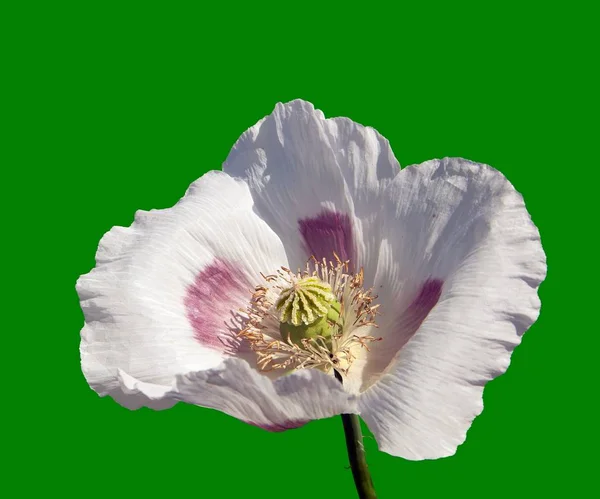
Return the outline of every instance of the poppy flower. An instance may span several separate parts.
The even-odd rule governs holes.
[[[92,389],[126,407],[164,409],[180,401],[216,409],[272,432],[296,428],[316,419],[342,414],[359,414],[372,431],[382,451],[413,460],[451,456],[466,437],[471,422],[483,409],[482,395],[485,384],[508,369],[511,353],[538,315],[540,307],[537,290],[547,271],[539,234],[519,194],[501,173],[489,166],[457,158],[434,160],[401,169],[388,143],[377,131],[344,118],[327,119],[308,102],[298,100],[281,105],[239,137],[220,171],[212,171],[193,183],[173,208],[137,213],[131,227],[114,227],[100,241],[94,270],[78,279],[77,287],[85,317],[81,346],[82,369]]]

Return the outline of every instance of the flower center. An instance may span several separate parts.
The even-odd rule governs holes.
[[[345,376],[361,348],[368,350],[367,344],[381,339],[368,334],[371,328],[376,326],[375,321],[378,305],[372,305],[375,298],[371,289],[366,291],[362,288],[364,279],[362,268],[356,275],[349,272],[349,261],[343,262],[335,255],[335,261],[317,261],[313,256],[307,263],[305,270],[294,273],[284,267],[272,275],[263,275],[264,283],[256,287],[248,308],[244,311],[248,317],[244,328],[238,335],[250,343],[252,349],[257,353],[258,365],[262,370],[316,368],[329,372],[334,369]]]
[[[313,339],[322,338],[327,345],[331,347],[332,336],[344,325],[340,315],[341,305],[333,293],[329,284],[314,276],[308,276],[298,279],[291,275],[293,283],[282,290],[276,302],[276,307],[280,314],[279,318],[280,322],[279,330],[283,339],[288,340],[300,347],[303,339]]]

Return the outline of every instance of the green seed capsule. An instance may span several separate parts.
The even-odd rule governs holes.
[[[341,307],[328,284],[313,276],[304,278],[297,281],[289,288],[283,290],[275,305],[280,312],[280,332],[284,340],[290,339],[293,343],[301,345],[301,339],[314,339],[320,336],[326,340],[328,348],[331,344],[331,336],[342,326]]]

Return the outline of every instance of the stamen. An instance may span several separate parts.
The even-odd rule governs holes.
[[[247,319],[244,329],[237,335],[249,342],[252,350],[256,352],[258,368],[265,371],[276,369],[292,370],[314,368],[330,373],[333,369],[346,376],[356,356],[356,351],[363,348],[369,351],[368,344],[382,339],[373,336],[360,334],[359,327],[377,327],[375,320],[380,305],[372,305],[377,296],[372,294],[372,289],[363,290],[364,276],[363,268],[355,274],[348,274],[350,261],[343,261],[334,253],[335,262],[324,259],[319,262],[313,255],[307,262],[304,270],[294,273],[286,267],[281,267],[275,274],[261,275],[266,284],[259,284],[251,293],[251,301],[245,312]],[[301,327],[326,318],[331,337],[320,335],[292,340],[290,335],[283,339],[280,329],[282,321]],[[332,302],[337,303],[337,311],[331,316],[330,306]]]

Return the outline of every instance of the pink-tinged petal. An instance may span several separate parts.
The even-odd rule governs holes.
[[[305,420],[299,421],[284,421],[279,424],[267,424],[265,425],[257,424],[251,421],[245,421],[249,424],[270,432],[281,432],[294,429],[297,429],[305,425],[311,421]]]
[[[187,289],[185,300],[185,305],[187,316],[194,330],[196,339],[203,345],[231,355],[235,354],[240,346],[240,342],[236,335],[242,329],[243,319],[237,311],[249,301],[250,290],[255,286],[247,278],[239,267],[222,259],[217,259],[199,272],[194,281]]]
[[[346,214],[325,210],[315,217],[303,219],[299,221],[299,229],[305,244],[307,254],[313,256],[320,261],[324,258],[331,261],[336,253],[343,262],[348,260],[355,261],[356,256],[352,225],[350,217]]]
[[[440,279],[428,279],[421,287],[419,292],[416,297],[405,311],[401,314],[398,326],[398,331],[402,336],[401,343],[398,345],[400,349],[413,335],[432,309],[437,303],[440,297],[443,283]]]
[[[399,170],[399,165],[392,152],[388,142],[375,130],[343,118],[325,119],[324,115],[311,104],[300,99],[284,104],[278,104],[272,114],[260,121],[241,136],[232,149],[223,167],[224,171],[247,182],[252,192],[257,212],[279,236],[284,243],[291,268],[295,269],[303,266],[312,252],[331,259],[330,249],[336,248],[354,260],[355,269],[364,266],[367,275],[373,276],[376,269],[376,257],[382,236],[377,218],[380,213],[380,195]],[[319,230],[327,238],[322,242],[317,240]]]
[[[219,367],[206,371],[193,372],[178,377],[176,387],[177,398],[186,402],[222,411],[236,418],[270,431],[282,431],[298,427],[309,421],[333,416],[342,413],[356,412],[356,398],[345,391],[342,386],[335,378],[315,369],[304,369],[272,380],[251,368],[247,362],[236,358],[229,358]]]
[[[361,375],[362,379],[361,387],[363,391],[373,384],[385,371],[398,353],[416,332],[422,323],[439,300],[443,284],[443,280],[430,278],[416,287],[416,291],[411,294],[403,291],[409,298],[408,307],[403,304],[403,299],[397,298],[397,308],[390,308],[394,305],[388,300],[383,302],[387,305],[385,313],[378,321],[379,328],[372,334],[383,338],[382,340],[371,345],[369,354],[365,356],[364,368]]]
[[[109,395],[127,407],[138,407],[142,404],[157,408],[170,403],[167,391],[163,390],[162,400],[153,398],[152,386],[172,388],[178,374],[214,367],[235,350],[235,344],[230,341],[236,312],[247,305],[251,289],[261,281],[260,272],[269,273],[287,263],[282,243],[268,226],[254,212],[252,198],[247,185],[221,172],[211,172],[192,184],[183,199],[172,208],[137,213],[131,228],[115,227],[102,238],[96,257],[96,267],[78,280],[77,287],[86,322],[82,331],[81,354],[82,368],[90,386],[102,396]],[[247,297],[241,290],[247,283]],[[127,373],[127,377],[119,377],[119,372]]]
[[[410,459],[432,459],[452,455],[464,440],[471,422],[483,409],[482,394],[485,384],[508,369],[512,350],[520,343],[523,334],[536,320],[541,306],[536,292],[546,273],[545,257],[537,229],[532,222],[521,197],[502,174],[490,167],[449,157],[406,168],[394,181],[382,200],[384,209],[383,226],[388,241],[381,247],[377,282],[381,303],[380,330],[387,329],[387,336],[377,348],[387,342],[396,348],[404,343],[405,337],[390,337],[398,332],[398,325],[409,331],[420,325],[375,382],[359,398],[359,410],[383,451]],[[405,315],[394,312],[403,309],[414,312]]]

